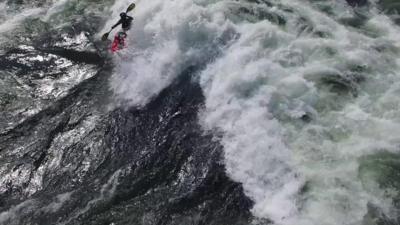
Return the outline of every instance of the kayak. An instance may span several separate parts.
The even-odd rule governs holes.
[[[118,32],[115,36],[111,46],[111,52],[115,53],[116,52],[126,47],[126,42],[125,40],[127,36],[126,33],[121,31],[122,32]]]

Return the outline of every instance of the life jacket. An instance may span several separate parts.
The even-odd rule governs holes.
[[[126,46],[125,41],[126,35],[127,37],[126,33],[122,32],[119,32],[115,35],[114,40],[111,47],[111,51],[114,52],[118,51],[118,50],[122,49]]]

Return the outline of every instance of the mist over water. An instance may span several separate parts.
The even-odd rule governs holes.
[[[255,203],[252,212],[256,217],[269,219],[275,224],[333,225],[338,224],[370,224],[375,220],[368,215],[378,212],[386,218],[397,219],[398,213],[395,202],[398,197],[396,186],[382,185],[373,172],[366,168],[364,160],[391,153],[398,158],[400,137],[399,110],[399,28],[387,14],[383,14],[379,2],[370,2],[369,6],[352,8],[344,1],[298,1],[294,0],[266,1],[154,1],[139,4],[134,13],[135,21],[132,29],[129,33],[129,48],[123,55],[129,59],[115,56],[117,66],[111,83],[117,96],[135,105],[144,105],[181,74],[186,69],[194,66],[206,99],[204,109],[199,113],[204,130],[214,132],[224,147],[224,163],[229,176],[243,185],[245,192]]]

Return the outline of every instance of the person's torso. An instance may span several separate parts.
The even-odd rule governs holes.
[[[127,17],[123,19],[122,20],[122,27],[125,28],[129,27],[130,26],[133,19],[132,17]]]

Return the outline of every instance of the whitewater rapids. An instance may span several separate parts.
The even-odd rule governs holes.
[[[353,9],[344,1],[272,0],[268,1],[188,0],[171,1],[153,0],[138,2],[133,15],[135,19],[129,34],[128,49],[115,57],[116,68],[110,82],[115,95],[125,104],[142,107],[189,68],[195,68],[197,75],[193,82],[199,82],[206,98],[203,110],[199,112],[201,124],[205,132],[213,132],[224,148],[224,164],[230,177],[244,186],[245,194],[255,202],[252,212],[255,217],[269,220],[278,225],[352,225],[371,224],[373,220],[370,215],[375,211],[389,219],[396,219],[399,215],[394,202],[399,190],[389,185],[382,185],[382,175],[388,180],[393,179],[383,169],[387,155],[394,160],[398,158],[400,139],[398,132],[400,128],[400,60],[400,29],[388,15],[382,13],[377,2],[371,2],[369,6]],[[112,8],[114,19],[128,5],[128,1],[118,1]],[[116,21],[111,20],[105,25],[104,32]]]

